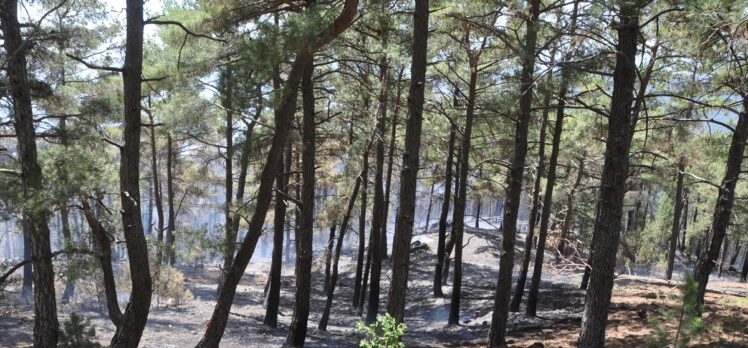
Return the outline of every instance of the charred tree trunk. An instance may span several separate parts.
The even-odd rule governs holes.
[[[168,216],[169,224],[167,225],[166,242],[167,259],[165,261],[170,265],[175,265],[176,259],[175,232],[176,226],[176,209],[175,205],[174,180],[173,169],[176,159],[176,153],[174,147],[174,142],[170,133],[167,133],[167,190],[168,212]]]
[[[464,222],[466,205],[468,173],[470,168],[469,163],[469,159],[476,94],[478,63],[481,51],[480,50],[474,53],[469,52],[469,66],[470,76],[468,82],[468,89],[465,124],[459,160],[461,164],[459,174],[458,200],[456,200],[453,214],[455,253],[453,281],[453,288],[451,296],[450,310],[448,320],[448,325],[455,325],[459,324],[459,315],[461,296],[462,274],[462,255],[464,231]],[[464,44],[469,45],[468,41]]]
[[[269,285],[266,301],[266,311],[263,323],[267,326],[273,328],[277,328],[277,318],[279,309],[283,250],[286,215],[287,206],[285,196],[288,195],[288,185],[292,159],[292,147],[289,142],[285,147],[283,158],[284,166],[283,170],[276,175],[276,182],[277,188],[275,194],[275,200],[273,229],[273,246]]]
[[[748,275],[748,247],[745,247],[746,251],[743,260],[743,264],[740,276],[740,278],[742,282],[746,282],[746,279]]]
[[[520,91],[519,112],[515,125],[515,136],[513,156],[506,182],[507,189],[502,232],[502,250],[499,267],[499,273],[488,340],[489,346],[493,348],[505,344],[508,313],[511,291],[511,277],[514,264],[514,249],[521,192],[528,145],[527,140],[529,123],[531,116],[531,109],[534,79],[535,56],[538,27],[537,22],[540,10],[540,0],[531,0],[528,17],[526,22],[527,28],[525,36],[524,49],[521,56],[522,64],[522,70],[520,80]]]
[[[621,1],[618,31],[617,55],[613,81],[613,93],[608,121],[608,132],[604,164],[600,188],[599,211],[597,215],[591,246],[591,263],[592,267],[583,315],[581,333],[578,343],[579,347],[602,347],[605,341],[605,331],[613,284],[617,250],[620,239],[621,221],[626,184],[629,168],[629,153],[634,127],[632,112],[633,91],[636,74],[635,58],[639,31],[639,3],[630,1]]]
[[[429,0],[415,0],[411,73],[408,102],[408,112],[409,116],[406,127],[405,142],[402,164],[400,194],[393,247],[392,278],[389,291],[387,311],[398,323],[403,321],[406,299],[410,251],[416,199],[417,175],[419,167],[419,160],[424,99],[428,30]],[[371,323],[376,319],[378,308],[379,288],[372,285],[372,290],[376,289],[377,293],[371,290],[366,322]],[[372,276],[372,284],[379,281]]]
[[[163,258],[163,239],[165,230],[164,225],[165,221],[161,189],[159,176],[158,157],[156,138],[156,126],[150,128],[151,169],[153,193],[156,208],[157,220],[157,224],[156,231],[157,235],[156,256],[156,263],[160,265]],[[154,125],[154,119],[152,115],[149,115],[150,123]]]
[[[454,146],[456,135],[456,129],[453,123],[450,132],[445,170],[444,197],[442,203],[438,228],[438,241],[436,259],[436,263],[433,282],[433,291],[434,297],[443,297],[444,295],[441,287],[442,283],[442,276],[445,258],[445,245],[447,221],[450,203],[452,177]]]
[[[234,224],[233,187],[234,182],[233,171],[233,160],[235,151],[234,147],[233,136],[234,129],[233,124],[233,68],[228,64],[220,73],[220,84],[219,89],[221,93],[221,100],[223,107],[226,111],[226,122],[225,139],[226,143],[225,176],[225,203],[224,207],[225,221],[225,234],[223,262],[223,270],[227,270],[230,266],[234,253],[236,237],[235,232],[233,228]],[[223,282],[223,272],[221,272],[221,277],[219,284]]]
[[[38,161],[31,95],[26,58],[26,53],[32,44],[23,40],[17,13],[18,8],[17,0],[5,0],[0,6],[0,19],[2,23],[3,43],[6,53],[5,61],[13,105],[13,122],[17,140],[17,153],[21,168],[21,188],[24,200],[22,211],[22,219],[28,230],[33,268],[34,318],[34,326],[33,339],[35,347],[56,347],[58,339],[58,322],[56,308],[56,299],[54,283],[54,271],[51,258],[41,257],[51,253],[49,225],[47,225],[50,213],[43,201],[44,187],[42,171]]]
[[[400,106],[401,88],[402,85],[399,81],[402,76],[403,68],[398,75],[397,92],[395,104],[392,115],[392,124],[390,132],[390,138],[388,152],[387,180],[386,180],[384,197],[385,199],[381,237],[382,253],[382,258],[384,259],[388,258],[388,237],[387,233],[388,229],[389,213],[391,190],[391,186],[394,157],[394,153],[396,145],[396,133]]]
[[[332,256],[336,226],[336,222],[334,220],[330,228],[330,232],[325,252],[325,274],[324,291],[326,295],[329,290]]]
[[[356,268],[354,283],[354,292],[352,302],[353,308],[357,307],[360,300],[362,289],[364,263],[365,261],[365,247],[366,243],[365,234],[365,218],[367,202],[367,195],[369,160],[369,151],[364,152],[362,173],[361,208],[359,216],[358,248]]]
[[[355,200],[358,195],[358,192],[364,179],[367,171],[364,169],[357,178],[353,188],[346,211],[340,226],[340,230],[335,247],[335,254],[333,259],[332,270],[330,281],[330,288],[327,294],[325,305],[321,319],[318,325],[318,329],[321,331],[326,331],[334,297],[334,293],[337,283],[338,278],[339,262],[340,256],[342,251],[343,239],[347,230],[350,217],[355,204]],[[367,156],[372,143],[370,142],[365,151],[364,155]]]
[[[130,300],[126,308],[122,324],[117,329],[111,341],[111,347],[137,347],[145,327],[151,302],[152,286],[148,257],[147,245],[144,234],[140,212],[140,198],[139,175],[141,123],[141,94],[144,20],[143,19],[143,2],[139,0],[127,0],[127,23],[126,50],[123,71],[124,111],[124,144],[121,148],[120,179],[120,188],[122,211],[122,222],[129,261],[132,286]]]
[[[673,224],[672,226],[671,235],[668,252],[668,257],[666,273],[666,279],[671,280],[672,276],[678,239],[681,229],[683,201],[683,179],[686,159],[682,156],[679,163],[677,177],[676,192],[674,206]]]
[[[302,181],[300,221],[300,226],[296,238],[296,250],[297,258],[295,270],[296,280],[296,289],[294,311],[287,339],[287,343],[292,346],[299,347],[303,346],[306,338],[310,305],[311,283],[311,271],[313,252],[315,190],[315,155],[316,150],[314,90],[313,79],[313,59],[309,59],[303,68],[301,85],[303,109],[302,126]]]
[[[548,117],[551,94],[550,91],[546,91],[544,98],[544,105],[546,106],[543,111],[538,143],[538,163],[536,167],[534,180],[527,234],[525,240],[525,244],[516,287],[509,307],[509,312],[518,312],[520,307],[521,301],[524,291],[534,243],[534,234],[539,215],[540,208],[542,201],[540,191],[542,178],[545,174],[545,157],[546,129]]]
[[[426,222],[424,228],[424,233],[427,233],[429,230],[429,226],[432,208],[433,208],[433,194],[435,185],[436,184],[432,182],[431,187],[429,193],[429,199],[427,209]]]

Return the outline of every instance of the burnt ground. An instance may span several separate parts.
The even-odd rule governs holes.
[[[468,230],[466,236],[463,295],[460,326],[447,326],[451,282],[444,286],[445,299],[431,296],[436,233],[419,234],[414,238],[430,246],[412,253],[406,317],[407,330],[403,340],[407,347],[447,347],[484,346],[490,320],[498,268],[498,244],[501,238],[495,230]],[[581,267],[554,263],[552,255],[547,254],[537,318],[529,318],[524,313],[524,308],[510,316],[509,346],[526,348],[537,341],[548,347],[573,347],[578,336],[584,300],[584,291],[578,289],[581,273]],[[643,347],[646,335],[653,335],[650,318],[663,318],[668,310],[676,314],[679,308],[677,283],[658,280],[656,267],[637,266],[639,273],[618,276],[614,290],[607,333],[608,347]],[[198,268],[183,267],[185,286],[194,297],[177,305],[154,298],[149,320],[141,342],[141,347],[193,347],[200,338],[214,307],[217,267]],[[284,343],[292,313],[294,284],[292,264],[284,267],[279,329],[270,329],[262,325],[264,313],[262,292],[267,279],[268,264],[251,263],[237,291],[221,347],[257,347],[280,346]],[[341,259],[340,278],[327,333],[316,330],[325,298],[323,291],[324,265],[316,258],[307,347],[355,347],[362,335],[355,330],[355,322],[361,318],[351,306],[355,266],[352,252],[346,252]],[[748,319],[748,285],[739,283],[734,275],[726,274],[721,279],[712,275],[704,318],[708,330],[697,337],[692,344],[703,347],[748,347],[748,336],[727,328],[725,323],[734,318]],[[30,347],[33,326],[33,309],[21,300],[12,285],[0,295],[0,347]],[[72,304],[58,306],[61,320],[68,318],[71,311],[80,312],[90,319],[97,329],[97,338],[106,345],[115,329],[102,310],[106,308],[97,297],[98,290],[93,286],[79,285]],[[387,300],[389,260],[385,260],[383,267],[380,313],[385,309]],[[662,321],[673,338],[677,329],[674,319]],[[521,256],[522,238],[518,235],[517,258]],[[62,293],[63,283],[59,283],[58,294]],[[126,296],[122,297],[121,307],[125,306]]]

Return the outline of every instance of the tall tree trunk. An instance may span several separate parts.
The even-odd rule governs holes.
[[[21,295],[28,305],[30,303],[33,296],[33,267],[32,263],[26,263],[23,268],[23,274]],[[24,260],[32,259],[32,248],[30,236],[31,232],[30,225],[22,221],[21,222],[23,234],[23,256]]]
[[[388,299],[387,312],[394,317],[397,322],[403,321],[405,307],[411,242],[416,199],[417,177],[419,162],[425,83],[428,30],[429,0],[416,0],[415,4],[411,72],[408,102],[408,109],[409,118],[407,122],[400,183],[400,196],[393,245],[392,276]],[[377,289],[376,293],[371,291],[366,321],[370,323],[376,319],[378,310],[379,288],[373,284],[378,281],[372,273],[372,290]]]
[[[170,265],[175,265],[176,259],[175,231],[176,227],[176,217],[175,196],[173,184],[175,179],[173,173],[173,169],[176,159],[176,152],[174,148],[174,142],[170,133],[167,133],[167,190],[168,212],[168,216],[169,224],[167,225],[166,238],[166,244],[167,258],[166,262]]]
[[[556,248],[560,257],[564,257],[568,255],[566,252],[566,244],[567,246],[569,232],[573,223],[574,213],[574,199],[582,180],[584,173],[585,159],[587,154],[585,150],[579,160],[578,171],[573,185],[567,197],[566,206],[566,212],[562,223],[560,237]]]
[[[446,240],[446,248],[444,256],[444,266],[442,274],[442,284],[446,284],[448,280],[451,259],[450,256],[452,253],[454,246],[455,225],[453,221],[450,227],[450,232]],[[456,206],[456,203],[459,198],[460,179],[458,174],[461,169],[461,163],[459,159],[459,155],[461,152],[461,148],[457,147],[455,151],[458,155],[455,167],[455,173],[454,178],[455,182],[453,202],[454,206]]]
[[[673,222],[671,231],[671,235],[668,252],[668,257],[666,273],[666,279],[671,281],[672,277],[678,238],[680,234],[682,218],[683,196],[683,179],[685,168],[686,160],[685,156],[681,156],[678,167],[675,201],[674,206]]]
[[[302,183],[300,215],[300,226],[296,238],[296,251],[297,257],[295,270],[296,280],[296,289],[294,311],[287,339],[287,343],[292,346],[299,347],[303,346],[306,338],[310,305],[311,281],[311,271],[313,252],[315,189],[315,144],[316,140],[315,131],[315,107],[313,77],[313,59],[309,59],[303,68],[301,85],[303,109],[302,126]]]
[[[534,243],[534,234],[537,223],[542,202],[540,191],[542,178],[545,174],[545,160],[546,128],[548,119],[551,94],[550,90],[547,90],[544,97],[544,105],[546,106],[543,111],[538,143],[538,163],[536,167],[531,202],[531,208],[529,218],[527,234],[525,238],[525,242],[523,254],[516,286],[509,308],[509,312],[518,312],[520,307],[521,301],[524,291]]]
[[[220,84],[219,88],[222,106],[226,110],[225,139],[226,143],[225,176],[225,205],[224,203],[225,232],[223,270],[228,269],[233,258],[235,247],[236,235],[233,228],[234,222],[233,190],[234,179],[233,166],[233,159],[235,150],[233,140],[234,133],[233,118],[233,70],[230,64],[220,71]],[[223,272],[221,272],[219,284],[223,282]],[[236,203],[241,204],[241,202]]]
[[[61,229],[63,240],[63,245],[65,249],[70,249],[74,247],[74,243],[70,227],[68,200],[70,198],[71,186],[66,170],[62,170],[59,174],[58,178],[62,187],[58,193],[60,201],[59,206]],[[66,286],[61,301],[62,304],[67,304],[74,293],[75,289],[75,279],[74,272],[69,271],[66,277]],[[69,145],[65,116],[59,122],[60,141],[66,153]],[[64,85],[64,71],[62,80]]]
[[[165,223],[162,195],[159,176],[158,157],[156,138],[156,128],[154,125],[150,130],[151,169],[152,178],[153,196],[155,201],[157,218],[157,226],[156,231],[157,235],[156,256],[156,263],[160,265],[163,259],[163,253],[164,243],[163,239],[165,231],[164,225]],[[152,125],[154,124],[154,117],[150,113],[149,118]]]
[[[333,259],[332,272],[330,280],[330,288],[327,294],[325,305],[321,319],[318,325],[318,329],[321,331],[326,331],[334,297],[334,293],[337,283],[338,277],[339,261],[342,249],[343,241],[348,225],[351,214],[355,204],[355,200],[358,195],[358,192],[365,177],[366,173],[366,168],[363,169],[357,178],[347,206],[346,212],[343,218],[340,226],[340,230],[335,247],[335,254]],[[364,155],[367,156],[372,143],[370,142],[365,151]]]
[[[27,224],[33,268],[34,318],[34,328],[33,339],[35,347],[55,347],[58,340],[58,324],[52,259],[45,256],[51,253],[49,225],[47,225],[50,213],[43,200],[44,188],[42,170],[38,162],[30,87],[26,62],[26,54],[31,45],[23,40],[17,14],[17,0],[5,0],[0,7],[0,17],[6,54],[7,73],[13,105],[13,116],[17,142],[17,153],[21,168],[21,181],[24,203],[22,208],[23,224]]]
[[[403,68],[399,72],[397,80],[397,92],[395,104],[392,115],[392,124],[390,134],[388,153],[388,161],[387,178],[385,188],[385,202],[384,206],[382,230],[381,235],[382,255],[383,259],[388,258],[387,252],[388,246],[387,239],[388,241],[387,229],[388,231],[389,211],[392,175],[393,170],[394,154],[396,143],[396,133],[398,122],[398,118],[400,106],[400,101],[402,89],[402,84],[399,82],[403,73]]]
[[[438,241],[436,259],[436,263],[433,281],[433,291],[434,297],[443,297],[442,284],[442,276],[445,258],[445,245],[447,221],[450,203],[452,177],[454,148],[456,133],[456,127],[452,122],[449,138],[447,152],[447,158],[445,168],[444,197],[442,203],[438,228]]]
[[[639,30],[639,2],[623,0],[620,3],[620,13],[618,27],[617,57],[613,80],[613,93],[608,121],[608,132],[604,164],[600,186],[599,211],[597,215],[591,246],[591,270],[582,322],[582,329],[578,343],[579,347],[600,347],[604,345],[608,311],[612,292],[614,271],[618,246],[620,240],[621,222],[623,211],[623,201],[626,190],[626,180],[629,169],[629,153],[634,127],[632,112],[633,91],[636,74],[635,60]]]
[[[482,203],[481,197],[479,194],[476,198],[476,205],[475,222],[475,226],[474,224],[475,229],[479,229],[479,224],[480,220]]]
[[[285,147],[284,159],[283,160],[284,166],[283,171],[276,174],[276,185],[278,186],[275,196],[273,243],[272,260],[270,273],[269,288],[266,299],[266,311],[264,319],[264,325],[273,328],[277,328],[277,320],[280,298],[281,278],[283,249],[287,204],[284,196],[288,194],[288,185],[292,159],[292,146],[289,142]]]
[[[121,148],[120,179],[120,188],[122,211],[122,221],[130,267],[132,289],[130,299],[125,311],[122,325],[118,326],[110,344],[112,348],[127,347],[137,347],[146,323],[151,302],[152,286],[148,257],[147,245],[143,231],[140,209],[139,166],[140,162],[141,112],[141,94],[144,20],[143,19],[143,2],[139,0],[127,0],[127,23],[126,50],[123,71],[124,111],[124,144]]]
[[[471,145],[472,127],[474,117],[478,64],[480,51],[473,53],[469,51],[469,66],[470,76],[468,82],[468,89],[465,124],[459,160],[461,164],[459,175],[458,199],[456,200],[453,214],[455,253],[453,281],[453,288],[451,296],[450,310],[448,320],[448,325],[455,325],[459,324],[459,315],[461,296],[462,274],[462,258],[464,230],[464,222],[466,205],[467,189],[467,181],[469,170],[469,157]]]
[[[359,217],[358,248],[356,270],[354,281],[354,292],[352,302],[353,309],[357,307],[360,300],[362,289],[364,263],[365,261],[365,249],[366,245],[365,232],[366,223],[365,222],[365,218],[367,203],[368,169],[369,171],[369,153],[368,151],[364,153],[362,167],[362,177],[361,204]]]
[[[748,98],[743,96],[743,111],[739,116],[737,124],[733,133],[731,145],[728,152],[724,179],[721,184],[713,215],[711,226],[707,236],[707,246],[700,251],[694,270],[694,275],[699,284],[698,303],[703,304],[709,276],[712,271],[729,224],[735,195],[735,189],[742,165],[746,140],[748,136]]]
[[[742,282],[746,282],[746,279],[748,275],[748,247],[745,247],[746,251],[743,260],[743,264],[740,276],[740,278]]]
[[[522,70],[520,80],[520,91],[519,112],[515,126],[515,138],[513,155],[506,183],[507,189],[502,236],[502,250],[491,324],[488,339],[490,347],[496,347],[505,344],[506,328],[511,291],[511,277],[514,264],[514,248],[522,187],[523,175],[526,160],[528,127],[531,116],[531,109],[534,79],[535,54],[538,28],[537,22],[540,10],[540,0],[531,0],[529,12],[526,23],[527,28],[525,36],[524,49],[522,53]]]

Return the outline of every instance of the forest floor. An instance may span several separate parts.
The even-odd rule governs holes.
[[[404,343],[409,347],[449,347],[484,346],[491,318],[491,311],[498,272],[498,250],[500,237],[497,231],[469,229],[466,234],[463,292],[460,326],[447,326],[451,282],[443,287],[446,297],[437,299],[432,296],[432,284],[436,233],[421,233],[413,238],[429,246],[412,253]],[[537,317],[530,318],[524,314],[524,304],[519,313],[510,314],[508,345],[512,347],[526,347],[541,342],[546,347],[573,347],[578,336],[585,291],[578,289],[582,271],[578,266],[555,262],[548,252],[541,285]],[[678,313],[680,293],[676,282],[664,282],[655,267],[636,266],[638,273],[619,275],[614,289],[607,332],[608,347],[639,347],[645,345],[645,336],[655,333],[648,319],[667,317],[666,312]],[[140,347],[177,348],[192,347],[199,341],[214,308],[217,267],[198,268],[184,267],[185,283],[193,298],[182,302],[178,307],[154,301]],[[280,346],[284,343],[292,312],[294,282],[292,264],[283,268],[283,287],[278,329],[270,329],[262,325],[264,312],[262,295],[269,269],[267,264],[250,263],[236,294],[228,326],[222,340],[221,347],[257,347]],[[325,263],[316,259],[307,347],[355,347],[362,335],[355,330],[355,322],[361,318],[351,307],[353,278],[355,263],[352,252],[347,252],[341,259],[340,278],[327,333],[316,330],[324,303],[323,284]],[[736,318],[748,320],[748,284],[738,282],[733,274],[725,273],[722,278],[712,275],[707,293],[704,320],[708,329],[694,338],[693,344],[702,347],[748,347],[748,335],[729,328],[729,322]],[[29,347],[33,330],[33,309],[12,292],[0,293],[0,347]],[[96,290],[79,288],[71,304],[58,306],[61,321],[66,320],[72,311],[83,313],[97,327],[97,337],[105,345],[114,333],[114,327],[102,311],[103,305],[97,302]],[[388,272],[383,272],[380,311],[384,311],[387,302]],[[670,338],[675,336],[677,318],[662,320]],[[522,252],[522,237],[518,236],[517,252],[518,262]],[[684,266],[681,262],[675,272],[681,276]],[[382,270],[391,269],[387,259]],[[58,294],[65,288],[60,281]]]

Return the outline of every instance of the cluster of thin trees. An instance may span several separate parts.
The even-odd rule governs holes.
[[[516,2],[523,6],[510,21],[518,21],[514,34],[498,28],[511,7],[500,2],[493,11],[456,11],[448,16],[462,32],[440,32],[440,41],[434,41],[434,13],[443,5],[421,0],[403,7],[413,18],[406,35],[396,32],[393,15],[401,4],[352,0],[329,2],[308,1],[268,1],[232,8],[221,13],[237,23],[256,18],[272,18],[277,27],[281,17],[302,28],[279,62],[270,63],[269,80],[251,87],[257,91],[256,114],[245,118],[245,139],[242,145],[233,144],[238,105],[253,102],[234,100],[240,75],[255,73],[231,63],[220,66],[220,108],[225,111],[225,216],[221,273],[213,312],[198,347],[218,347],[227,326],[236,291],[261,238],[268,213],[273,213],[273,248],[264,324],[277,327],[284,246],[291,242],[284,238],[289,202],[297,206],[295,240],[295,299],[287,341],[291,346],[304,346],[309,324],[316,203],[320,165],[317,129],[322,121],[316,100],[315,71],[330,54],[327,48],[360,21],[366,35],[386,48],[389,42],[406,38],[408,63],[398,71],[392,51],[383,48],[372,58],[377,97],[370,108],[374,121],[361,152],[361,164],[342,214],[332,222],[326,252],[325,306],[317,329],[326,330],[333,306],[344,239],[350,228],[357,197],[362,197],[353,305],[371,324],[381,312],[383,260],[388,257],[387,230],[391,192],[397,193],[386,311],[401,323],[405,319],[411,251],[419,187],[423,173],[425,114],[437,108],[426,104],[426,96],[447,85],[464,115],[462,124],[450,118],[443,182],[433,286],[433,296],[444,296],[443,285],[451,263],[452,281],[449,324],[459,324],[463,276],[463,254],[467,198],[471,173],[488,169],[476,168],[474,134],[479,116],[491,110],[480,102],[485,87],[482,72],[496,68],[494,46],[503,44],[520,65],[510,67],[519,82],[513,86],[517,104],[510,109],[508,159],[505,163],[500,255],[488,342],[491,347],[506,345],[509,313],[519,311],[532,260],[526,315],[536,316],[546,249],[556,249],[561,257],[567,256],[574,223],[573,208],[585,171],[586,151],[580,159],[565,204],[567,211],[559,226],[558,245],[547,246],[551,226],[565,118],[571,108],[589,110],[604,116],[604,150],[585,276],[586,297],[578,346],[603,347],[624,217],[624,200],[633,183],[632,147],[637,131],[649,131],[646,98],[656,69],[658,37],[647,37],[667,14],[688,11],[693,4],[637,0],[606,2],[529,0]],[[120,66],[102,66],[71,53],[68,58],[90,69],[121,75],[121,140],[113,143],[119,154],[118,191],[122,229],[131,279],[130,299],[123,311],[118,302],[112,262],[112,237],[96,211],[102,200],[80,189],[77,199],[96,243],[94,253],[103,274],[108,314],[116,329],[111,347],[137,347],[148,320],[153,288],[149,248],[141,212],[141,146],[150,128],[152,186],[159,214],[157,262],[175,263],[175,198],[172,175],[174,154],[172,137],[168,137],[167,175],[168,219],[163,216],[155,143],[156,124],[142,85],[157,79],[144,78],[144,29],[147,25],[176,27],[189,37],[225,44],[224,36],[200,34],[178,21],[144,17],[143,0],[126,0],[124,55]],[[35,118],[33,74],[29,73],[29,55],[36,26],[19,22],[19,1],[5,0],[0,7],[8,97],[12,102],[12,124],[17,144],[18,170],[3,170],[14,179],[23,197],[22,220],[29,239],[35,313],[34,346],[56,347],[59,330],[53,258],[61,253],[86,252],[79,250],[52,251],[48,223],[53,211],[45,200],[45,181],[37,151],[38,126]],[[711,184],[719,190],[707,233],[701,239],[694,270],[701,302],[730,225],[748,130],[748,87],[743,38],[731,32],[739,23],[705,28],[710,41],[729,52],[724,60],[735,78],[725,77],[721,87],[729,89],[731,104],[722,108],[737,115],[737,124],[722,123],[731,133],[722,182]],[[267,147],[263,149],[250,212],[236,208],[245,205],[253,129],[261,121],[263,90],[272,89],[275,97]],[[438,45],[457,47],[467,60],[467,77],[428,79],[430,48]],[[672,277],[674,259],[687,209],[682,208],[685,159],[680,159],[672,232],[669,242],[667,279]],[[605,105],[585,105],[584,93],[572,77],[581,72],[603,75],[611,85]],[[529,191],[532,209],[517,284],[513,284],[515,249],[522,194]],[[612,72],[584,65],[583,40],[610,41]],[[534,181],[526,186],[535,114],[542,114]],[[409,75],[402,142],[396,143],[402,75]],[[663,95],[659,97],[688,101],[691,107],[717,108],[716,104],[681,95]],[[591,22],[612,28],[614,39],[583,30]],[[543,18],[557,12],[563,26],[549,33]],[[557,82],[538,90],[544,77],[541,70],[558,71]],[[366,222],[366,193],[373,193],[370,224]],[[295,198],[290,185],[294,165],[299,173]],[[239,178],[235,180],[234,156],[239,153]],[[393,173],[395,155],[399,158],[399,175]],[[545,157],[547,138],[551,139],[547,163]],[[47,14],[67,5],[64,0]],[[293,143],[294,131],[300,135],[299,143]],[[368,248],[363,232],[369,227]],[[531,249],[538,238],[534,261]],[[242,226],[247,230],[237,243]],[[167,248],[160,248],[165,233]],[[637,66],[649,62],[643,71]],[[369,183],[370,166],[374,174]]]

